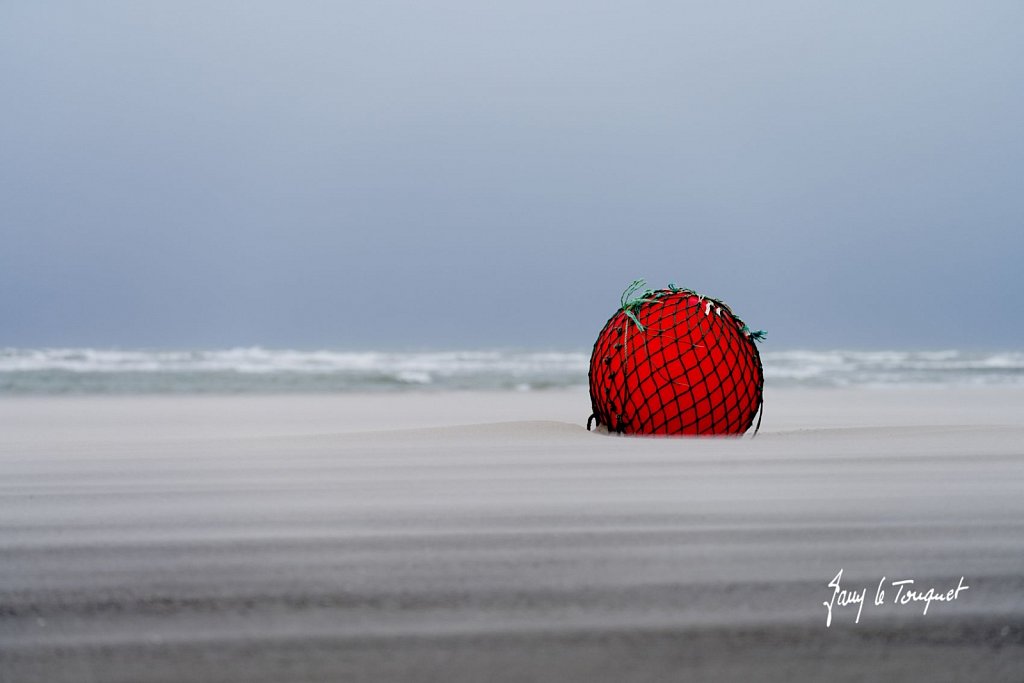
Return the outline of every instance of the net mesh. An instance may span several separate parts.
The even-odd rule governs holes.
[[[594,346],[588,374],[594,421],[617,433],[655,435],[739,435],[748,431],[761,410],[763,398],[763,369],[755,341],[763,338],[764,332],[753,332],[723,303],[671,285],[669,289],[644,291],[640,297],[628,300],[644,284],[638,280],[623,294],[622,307],[607,321]]]

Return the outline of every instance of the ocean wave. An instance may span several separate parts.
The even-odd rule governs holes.
[[[316,392],[450,389],[507,389],[524,390],[586,386],[590,350],[564,351],[482,350],[405,352],[267,349],[259,346],[212,350],[129,350],[82,348],[0,348],[0,393],[19,394],[82,393],[201,393]],[[1024,351],[970,352],[957,350],[879,351],[829,350],[794,350],[786,351],[762,351],[766,386],[842,387],[868,385],[1024,385]]]
[[[783,385],[833,386],[923,384],[953,385],[1024,384],[1024,352],[971,352],[955,350],[925,351],[853,351],[849,350],[809,351],[768,351],[762,354],[766,383]]]
[[[90,348],[0,349],[0,391],[23,393],[134,391],[170,392],[261,391],[334,391],[418,388],[489,389],[515,389],[585,385],[589,354],[578,352],[505,351],[501,350],[410,352],[274,350],[258,347],[215,350],[176,350],[162,351],[94,349]]]

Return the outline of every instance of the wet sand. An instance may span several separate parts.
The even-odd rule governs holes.
[[[755,440],[635,439],[587,433],[583,427],[589,408],[585,392],[242,397],[0,398],[0,681],[380,681],[953,680],[1021,681],[1024,659],[1024,390],[769,390],[763,431]],[[950,602],[894,604],[899,580],[944,594],[961,580],[969,587]],[[832,580],[842,568],[842,588],[867,593],[864,607],[833,605],[831,626],[825,627]],[[880,581],[886,592],[881,605],[873,604]]]

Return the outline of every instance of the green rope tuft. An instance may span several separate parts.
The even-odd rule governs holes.
[[[620,298],[621,308],[626,309],[628,305],[633,305],[636,300],[633,298],[636,292],[644,288],[646,284],[645,280],[641,279],[633,281],[623,292]]]
[[[639,332],[645,332],[645,327],[638,319],[636,312],[643,304],[656,302],[663,294],[650,289],[646,289],[637,297],[637,292],[644,288],[646,284],[645,280],[639,279],[633,281],[624,291],[620,299],[621,309],[625,314],[636,326]]]
[[[645,280],[637,278],[624,291],[620,299],[621,309],[634,324],[639,332],[645,332],[645,327],[638,319],[637,312],[640,307],[648,303],[656,303],[661,297],[665,295],[665,291],[657,291],[647,288]],[[683,293],[699,297],[702,302],[706,300],[728,311],[742,326],[741,332],[756,342],[763,342],[767,336],[767,332],[763,330],[752,331],[735,316],[729,307],[719,300],[701,295],[690,289],[678,287],[675,283],[669,282],[667,289],[670,293]]]
[[[755,341],[760,342],[764,341],[767,335],[767,332],[763,330],[751,331],[745,323],[742,327],[741,332]]]

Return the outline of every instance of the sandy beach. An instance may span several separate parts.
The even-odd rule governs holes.
[[[503,681],[832,680],[1021,681],[1024,661],[1024,389],[971,389],[767,390],[763,431],[754,439],[643,439],[588,433],[583,426],[590,411],[586,391],[283,396],[11,397],[0,399],[0,681]],[[899,604],[897,593],[918,589],[944,595],[966,585],[952,600]],[[842,569],[841,588],[866,597],[846,606],[829,585]]]

